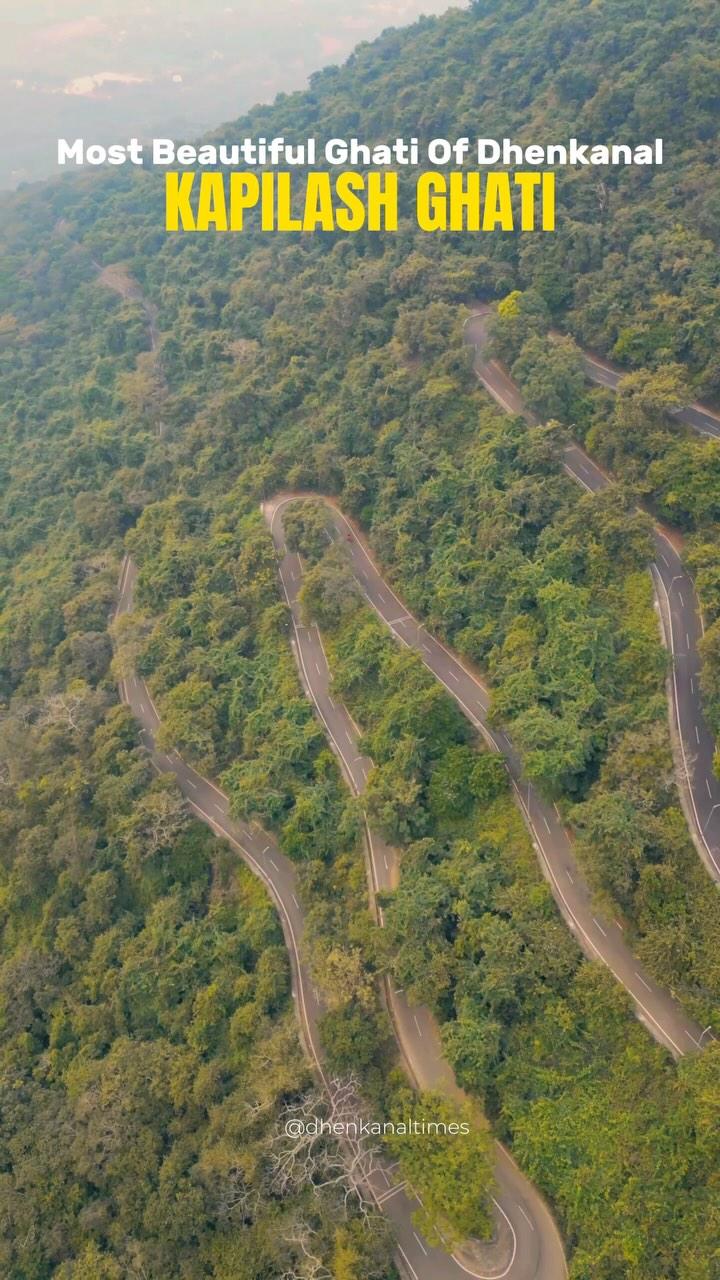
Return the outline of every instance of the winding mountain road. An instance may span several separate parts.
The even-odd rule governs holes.
[[[625,941],[622,927],[614,920],[602,918],[594,908],[588,887],[575,858],[571,841],[555,807],[546,802],[523,775],[520,757],[505,732],[490,729],[488,722],[490,695],[481,678],[418,622],[382,576],[360,531],[331,499],[310,493],[279,494],[264,504],[265,517],[271,524],[285,505],[300,498],[312,498],[326,505],[334,537],[343,541],[355,579],[363,596],[393,635],[408,648],[414,649],[488,743],[504,757],[512,780],[515,797],[530,832],[539,861],[561,913],[587,957],[604,963],[632,998],[637,1016],[654,1038],[677,1058],[702,1047],[704,1033],[668,991],[659,986],[635,957]],[[340,705],[323,714],[333,739],[344,735]],[[322,678],[322,669],[306,672],[313,686]]]
[[[373,762],[359,752],[360,733],[343,702],[331,694],[331,677],[318,626],[304,625],[298,599],[303,577],[301,556],[287,550],[282,520],[283,509],[297,498],[293,495],[280,495],[262,505],[278,553],[280,578],[293,625],[292,645],[303,684],[316,709],[352,793],[362,797]],[[487,1267],[474,1260],[475,1274],[513,1277],[563,1277],[566,1273],[562,1244],[551,1215],[536,1190],[521,1173],[505,1149],[497,1143],[496,1178],[496,1229],[502,1260],[494,1260],[497,1248],[488,1250]],[[386,983],[386,999],[406,1066],[417,1088],[440,1091],[459,1100],[464,1097],[443,1054],[439,1030],[429,1009],[411,1005],[403,992]],[[396,887],[399,877],[398,853],[366,824],[365,835],[373,908],[381,926],[384,914],[375,901],[377,894]],[[339,538],[346,534],[338,509],[329,506]],[[462,1255],[454,1260],[469,1265]]]
[[[524,781],[518,756],[506,735],[487,727],[489,696],[481,680],[409,614],[381,575],[360,532],[331,501],[314,495],[280,494],[263,506],[280,558],[280,575],[292,618],[294,650],[302,678],[354,793],[362,795],[372,763],[359,753],[357,729],[345,707],[332,696],[330,675],[318,629],[302,625],[297,598],[302,579],[302,564],[285,546],[281,512],[284,505],[306,495],[327,503],[334,536],[344,541],[356,579],[369,604],[400,642],[416,650],[476,728],[505,759],[515,793],[541,865],[562,914],[587,956],[605,963],[630,994],[638,1016],[657,1041],[677,1057],[702,1046],[705,1034],[640,966],[625,943],[620,925],[597,916],[558,814]],[[412,1280],[459,1280],[467,1274],[485,1280],[564,1280],[567,1272],[561,1240],[545,1202],[498,1143],[496,1164],[495,1239],[482,1253],[452,1255],[430,1247],[415,1230],[411,1216],[418,1204],[410,1188],[393,1180],[394,1167],[380,1160],[368,1172],[365,1191],[392,1221],[401,1269]],[[235,849],[266,886],[277,908],[291,961],[293,995],[305,1049],[326,1089],[332,1089],[322,1066],[318,1028],[323,1006],[302,954],[304,920],[295,868],[265,830],[231,818],[226,796],[174,752],[161,752],[154,742],[160,719],[145,682],[132,673],[121,682],[120,694],[140,723],[142,738],[157,770],[173,774],[192,812]],[[686,781],[683,798],[696,841],[709,870],[720,880],[720,788],[711,769],[713,742],[699,708],[697,641],[703,630],[693,586],[669,537],[657,528],[653,575],[666,638],[673,655],[673,707]],[[414,1007],[388,983],[386,997],[405,1065],[416,1086],[462,1096],[442,1052],[438,1028],[428,1010]],[[507,411],[531,418],[507,373],[485,356],[487,314],[470,317],[467,338],[476,345],[476,373],[492,395]],[[367,828],[367,847],[372,895],[397,884],[397,853]],[[569,445],[564,459],[568,473],[593,492],[611,482],[576,445]],[[677,416],[695,429],[720,437],[720,418],[696,404]],[[132,612],[136,568],[128,556],[122,567],[117,615]],[[589,355],[585,370],[593,380],[615,387],[621,374]],[[158,342],[151,322],[152,347]],[[707,802],[699,792],[705,781]]]
[[[679,791],[693,841],[710,875],[720,884],[720,781],[712,768],[716,742],[704,715],[700,691],[700,661],[698,645],[704,631],[702,615],[693,580],[685,568],[677,548],[678,541],[657,523],[653,532],[655,558],[651,571],[665,642],[671,656],[669,700]],[[524,403],[521,393],[504,368],[487,354],[490,308],[483,307],[466,322],[466,339],[476,350],[474,370],[482,385],[507,412],[521,415],[534,425],[538,421]],[[564,464],[569,475],[587,491],[597,492],[614,482],[577,444],[566,445]],[[720,419],[704,406],[692,405],[674,415],[692,428],[720,438]],[[595,357],[585,356],[587,376],[615,389],[623,375]]]
[[[412,1219],[419,1202],[405,1183],[398,1183],[392,1163],[375,1160],[368,1171],[364,1191],[392,1222],[401,1268],[409,1280],[553,1280],[565,1280],[567,1273],[561,1239],[546,1204],[499,1143],[497,1148],[494,1240],[468,1256],[452,1255],[431,1246],[417,1232]],[[250,869],[263,881],[277,908],[291,964],[293,994],[304,1047],[315,1072],[329,1094],[332,1087],[323,1068],[318,1027],[324,1008],[303,954],[304,913],[300,901],[296,868],[281,852],[274,838],[257,824],[239,822],[230,815],[227,796],[182,759],[177,751],[163,752],[155,745],[160,718],[145,682],[132,672],[120,682],[120,695],[140,725],[141,738],[157,771],[173,775],[192,812],[238,852]],[[358,793],[363,789],[370,764],[359,755],[356,729],[346,710],[329,693],[330,677],[317,628],[302,628],[296,599],[302,575],[297,557],[285,556],[280,567],[293,621],[296,654],[306,687],[327,727],[347,778]],[[439,1034],[429,1011],[412,1006],[388,985],[389,1003],[400,1049],[414,1083],[461,1097],[448,1065],[441,1056]],[[368,832],[374,890],[391,887],[398,869],[393,850]],[[127,555],[121,569],[116,617],[132,613],[137,567]],[[281,524],[273,530],[282,551]],[[332,716],[333,730],[329,726],[326,715]]]
[[[671,414],[677,419],[701,434],[720,439],[720,414],[699,402],[694,402]],[[630,372],[619,368],[600,356],[583,352],[584,371],[588,380],[617,391],[618,383]]]

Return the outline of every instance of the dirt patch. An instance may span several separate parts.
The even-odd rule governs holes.
[[[99,283],[117,293],[125,299],[130,300],[142,301],[142,293],[137,283],[130,274],[126,266],[116,262],[100,270],[97,278]]]

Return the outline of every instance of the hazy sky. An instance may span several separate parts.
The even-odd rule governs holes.
[[[407,25],[421,14],[443,13],[451,0],[73,0],[71,0],[0,0],[0,188],[54,173],[57,136],[103,142],[156,134],[192,139],[200,131],[233,118],[255,103],[272,100],[276,93],[302,87],[311,72],[330,63],[343,61],[359,41],[373,38],[386,27]]]

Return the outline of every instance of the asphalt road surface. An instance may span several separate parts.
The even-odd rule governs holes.
[[[672,539],[660,525],[654,527],[655,558],[651,570],[666,645],[671,655],[669,697],[679,789],[690,832],[704,864],[716,882],[720,883],[720,781],[712,770],[716,743],[706,720],[701,703],[699,642],[703,633],[703,620],[695,588]],[[487,356],[487,327],[491,312],[487,308],[472,316],[466,324],[466,338],[476,349],[475,371],[482,384],[505,411],[522,415],[533,424],[536,420],[525,404],[519,390],[501,365]],[[595,492],[613,482],[580,447],[572,443],[565,448],[565,469],[584,489]],[[708,424],[714,419],[711,411],[696,405],[677,413],[678,419],[699,430],[720,437],[720,418],[715,417],[715,430],[711,432]],[[595,357],[585,356],[587,373],[594,380],[615,388],[623,375]],[[697,419],[706,425],[696,426]]]
[[[720,414],[699,402],[695,402],[673,413],[677,419],[701,434],[720,439]],[[620,369],[601,357],[583,352],[584,371],[589,380],[612,389],[616,390],[621,379],[627,375],[628,371]]]
[[[313,497],[326,505],[335,537],[342,540],[359,587],[367,602],[399,641],[417,652],[426,666],[444,686],[473,725],[506,760],[516,798],[531,835],[538,858],[563,917],[588,958],[603,962],[631,996],[638,1017],[657,1041],[678,1058],[702,1047],[703,1031],[686,1013],[670,993],[658,985],[635,957],[625,941],[623,929],[614,919],[603,918],[594,908],[589,890],[574,855],[571,840],[554,806],[545,801],[523,775],[519,757],[507,734],[488,727],[489,693],[479,676],[417,622],[384,578],[375,563],[361,532],[330,499],[311,494],[279,494],[263,506],[270,522],[283,506],[299,497]]]
[[[280,577],[293,624],[292,645],[304,688],[310,697],[352,792],[362,797],[373,762],[361,754],[358,744],[360,732],[343,703],[331,693],[331,676],[318,627],[304,624],[297,599],[304,575],[300,556],[287,550],[282,522],[282,510],[292,498],[280,496],[262,506],[280,559]],[[473,1260],[474,1274],[519,1277],[564,1277],[566,1273],[563,1250],[558,1231],[542,1198],[519,1170],[506,1151],[497,1144],[495,1209],[497,1244],[487,1251],[487,1264]],[[386,997],[400,1048],[412,1081],[421,1089],[438,1090],[459,1100],[464,1097],[442,1052],[440,1033],[429,1009],[409,1004],[404,992],[386,984]],[[396,887],[400,873],[397,852],[366,825],[366,845],[373,895]],[[463,1254],[456,1259],[457,1265],[472,1265]],[[373,903],[379,922],[383,923],[382,910]]]
[[[366,1171],[365,1192],[391,1221],[398,1249],[398,1262],[410,1280],[465,1280],[468,1275],[481,1280],[563,1280],[567,1275],[561,1241],[545,1203],[502,1147],[498,1147],[496,1204],[496,1239],[472,1260],[431,1247],[416,1230],[411,1217],[419,1205],[410,1188],[397,1180],[396,1165],[374,1158]],[[145,682],[133,673],[121,681],[120,694],[141,726],[141,737],[158,772],[173,774],[192,812],[232,846],[266,886],[277,908],[291,962],[293,995],[304,1047],[318,1076],[329,1094],[333,1087],[322,1066],[318,1024],[324,1008],[303,956],[304,913],[299,898],[296,869],[280,850],[274,838],[257,825],[240,822],[230,816],[227,798],[214,784],[188,765],[176,751],[162,752],[155,743],[160,718]],[[451,1072],[440,1055],[438,1033],[428,1011],[410,1007],[400,993],[390,993],[400,1049],[419,1086],[456,1089]],[[363,788],[367,769],[357,751],[357,732],[348,715],[329,695],[329,676],[319,635],[312,627],[296,640],[296,657],[311,662],[313,697],[322,695],[325,707],[339,717],[336,729],[353,734],[353,746],[346,737],[340,759],[359,788]],[[132,613],[137,568],[127,556],[122,567],[116,616]],[[376,888],[392,884],[391,850],[368,833],[373,849],[373,864],[379,876]],[[290,566],[283,564],[283,581],[296,596]]]
[[[491,733],[485,721],[489,700],[482,682],[411,617],[380,575],[362,538],[338,509],[331,506],[335,536],[345,540],[357,579],[368,601],[399,641],[415,649],[489,743],[504,754],[517,799],[559,908],[587,956],[605,962],[632,997],[640,1021],[677,1057],[701,1045],[704,1032],[684,1014],[676,1002],[644,972],[625,945],[619,925],[597,918],[559,818],[522,778],[519,760],[504,733]],[[415,1230],[411,1217],[418,1203],[409,1187],[397,1182],[394,1165],[376,1160],[366,1172],[365,1190],[393,1223],[401,1269],[413,1280],[456,1280],[470,1274],[482,1280],[561,1280],[568,1274],[559,1233],[545,1203],[504,1149],[497,1145],[496,1240],[471,1261],[431,1248]],[[333,1088],[321,1065],[318,1022],[324,1007],[302,957],[303,916],[295,868],[261,827],[231,819],[225,795],[172,751],[164,754],[154,744],[160,718],[145,683],[132,673],[121,682],[121,695],[141,725],[141,735],[157,770],[173,774],[193,813],[235,849],[265,885],[277,908],[291,961],[292,987],[304,1047],[327,1091]],[[674,719],[680,736],[690,822],[698,827],[696,838],[709,869],[720,879],[720,793],[712,771],[704,777],[708,803],[699,792],[714,744],[699,710],[697,640],[703,626],[693,586],[665,533],[656,530],[658,561],[653,568],[666,638],[673,654]],[[324,724],[350,786],[362,795],[371,764],[357,749],[358,731],[345,708],[331,693],[330,677],[318,629],[302,625],[296,601],[303,567],[285,548],[279,508],[298,495],[281,495],[265,507],[281,557],[280,573],[293,618],[295,654],[306,689]],[[409,1005],[403,993],[388,986],[386,994],[402,1056],[416,1085],[462,1096],[440,1049],[439,1032],[428,1010]],[[476,345],[478,377],[507,412],[528,414],[516,388],[501,368],[483,357],[486,315],[471,318],[468,336]],[[395,851],[367,829],[367,845],[374,892],[397,884],[398,866]],[[587,489],[596,490],[610,481],[576,445],[567,447],[566,468]],[[679,419],[704,434],[720,437],[720,417],[702,405],[692,405],[678,414]],[[136,567],[126,556],[121,576],[117,615],[132,612]],[[614,388],[622,374],[595,356],[584,357],[588,378]],[[152,347],[158,345],[154,317],[150,314]]]

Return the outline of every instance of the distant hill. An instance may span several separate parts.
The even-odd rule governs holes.
[[[89,9],[78,0],[66,0],[62,5],[37,3],[19,17],[0,19],[0,190],[53,175],[55,170],[57,137],[82,137],[105,144],[131,137],[168,136],[191,140],[204,130],[257,102],[270,102],[277,92],[302,87],[315,69],[345,59],[359,40],[372,38],[389,25],[410,22],[421,13],[443,12],[446,0],[391,0],[379,5],[367,0],[303,0],[264,0],[263,5],[227,4],[222,0],[148,5],[139,0],[100,0]]]

